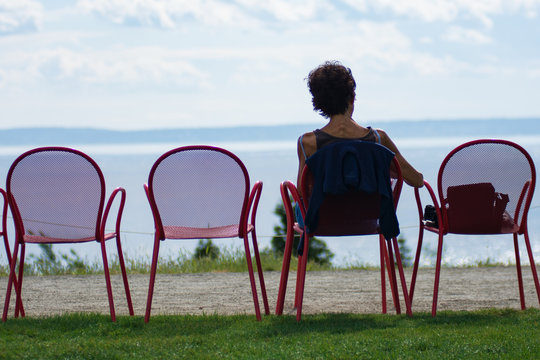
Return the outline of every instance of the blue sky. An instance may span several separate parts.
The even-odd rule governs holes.
[[[108,0],[52,1],[0,0],[0,128],[41,126],[91,127],[127,129],[311,123],[322,120],[312,109],[304,78],[311,69],[326,60],[339,60],[351,68],[357,81],[356,120],[367,125],[372,121],[431,119],[540,117],[540,0],[292,0]]]

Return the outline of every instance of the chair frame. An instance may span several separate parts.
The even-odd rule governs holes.
[[[276,315],[282,315],[283,311],[288,279],[294,236],[294,232],[304,234],[304,245],[303,254],[298,256],[298,264],[294,305],[297,310],[296,320],[301,321],[302,307],[310,237],[317,235],[316,230],[313,235],[303,231],[295,221],[295,216],[291,204],[291,197],[300,207],[302,216],[305,218],[307,211],[296,187],[291,181],[285,181],[280,184],[280,190],[287,217],[287,232],[276,309]],[[382,313],[387,313],[386,294],[385,261],[387,266],[391,291],[396,312],[401,313],[395,269],[394,256],[395,255],[400,275],[407,315],[412,316],[410,302],[398,245],[396,237],[387,242],[383,235],[379,233],[381,281]],[[397,173],[396,183],[393,190],[394,209],[396,209],[402,189],[403,181],[400,166],[395,156],[392,161]],[[307,193],[307,180],[309,168],[305,166],[302,173],[301,182],[303,194]],[[363,235],[377,235],[375,233]],[[351,236],[356,234],[346,234]],[[335,236],[344,236],[340,234]]]
[[[160,242],[165,240],[166,236],[154,195],[153,186],[153,181],[155,172],[163,160],[174,154],[184,151],[192,151],[202,150],[219,152],[226,155],[235,161],[243,173],[245,182],[245,189],[244,198],[238,225],[238,233],[224,238],[238,237],[243,239],[254,306],[257,320],[261,321],[261,314],[255,280],[253,267],[249,245],[248,234],[251,233],[254,254],[256,262],[263,303],[266,316],[270,313],[263,273],[258,247],[255,226],[256,215],[263,185],[261,181],[256,182],[250,192],[250,181],[248,172],[245,166],[237,156],[228,150],[213,146],[201,145],[191,145],[173,149],[165,153],[158,158],[152,167],[149,175],[148,184],[144,184],[144,188],[151,208],[155,225],[155,231],[153,252],[149,287],[145,317],[145,322],[149,322],[151,311],[151,307],[157,269],[157,265],[159,254]],[[196,238],[205,238],[203,235]],[[177,238],[180,239],[189,239],[187,238]],[[251,211],[251,219],[249,217]]]
[[[8,201],[8,197],[6,191],[0,188],[0,193],[3,199],[2,220],[2,230],[0,234],[3,238],[5,247],[8,264],[9,267],[11,263],[12,255],[10,249],[7,228]],[[24,307],[22,303],[22,298],[19,298],[20,302],[17,306],[17,314],[21,314],[24,318],[25,314]],[[13,280],[14,286],[18,292],[18,283],[16,275]]]
[[[26,243],[42,243],[46,244],[63,243],[77,243],[95,241],[99,243],[101,248],[104,270],[111,320],[116,322],[116,317],[105,242],[115,237],[117,246],[119,259],[130,317],[134,314],[120,238],[120,225],[126,198],[126,190],[120,187],[113,190],[104,208],[106,192],[105,183],[103,174],[96,162],[83,152],[74,149],[63,147],[40,147],[26,152],[19,156],[10,167],[7,177],[7,196],[13,217],[15,228],[15,243],[12,257],[10,263],[10,270],[2,321],[6,321],[8,312],[12,286],[16,287],[16,296],[15,317],[25,316],[21,296]],[[99,178],[101,190],[100,199],[95,228],[95,239],[64,239],[60,242],[53,239],[44,238],[37,241],[25,241],[24,236],[25,232],[24,223],[18,208],[17,201],[11,191],[11,177],[18,163],[25,158],[34,154],[42,152],[55,152],[53,151],[71,153],[82,157],[92,165]],[[121,195],[115,226],[115,232],[106,234],[105,229],[110,209],[117,195]],[[19,247],[21,248],[18,281],[15,272]]]
[[[470,146],[493,143],[506,145],[514,148],[521,152],[528,161],[531,171],[531,179],[524,184],[519,198],[517,204],[514,219],[518,219],[517,218],[522,206],[523,206],[523,212],[521,217],[518,231],[511,233],[513,237],[521,309],[525,310],[525,301],[518,241],[518,235],[524,235],[525,242],[534,282],[539,303],[540,305],[540,286],[530,243],[527,224],[528,213],[531,203],[535,188],[536,178],[536,172],[534,163],[531,157],[523,147],[510,141],[497,139],[480,139],[467,142],[453,149],[445,158],[440,167],[437,180],[439,201],[430,184],[424,179],[424,185],[434,205],[438,221],[438,228],[427,226],[423,221],[423,208],[419,189],[415,188],[415,196],[419,218],[419,235],[409,293],[412,304],[423,240],[424,230],[438,234],[438,244],[432,308],[432,316],[436,317],[439,283],[442,257],[443,237],[449,233],[447,211],[444,202],[442,179],[446,165],[453,156],[458,152]],[[504,232],[493,234],[476,234],[479,235],[504,235]]]

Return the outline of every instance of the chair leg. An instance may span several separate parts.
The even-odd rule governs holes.
[[[296,316],[297,321],[301,321],[301,316],[302,310],[303,300],[305,281],[307,266],[308,255],[309,245],[309,237],[306,230],[304,233],[304,248],[301,260],[299,263],[299,266],[297,282],[297,294],[296,298],[297,304],[297,318]]]
[[[11,290],[13,286],[15,275],[15,271],[17,256],[19,247],[19,243],[16,239],[14,246],[12,257],[10,264],[10,269],[7,288],[6,292],[6,296],[4,304],[4,308],[2,317],[2,321],[5,322],[7,319],[7,315],[9,310],[9,306],[11,295]],[[17,293],[17,297],[19,297],[21,293]]]
[[[408,293],[403,267],[401,259],[401,256],[398,243],[397,238],[393,238],[394,252],[395,252],[398,269],[401,281],[401,284],[404,298],[406,309],[406,313],[408,316],[412,316],[412,313],[410,299]],[[394,273],[394,277],[396,276]]]
[[[6,235],[4,235],[4,239],[5,247],[8,263],[9,267],[11,264],[12,259],[8,241]],[[24,307],[22,303],[22,297],[20,303],[21,304],[17,303],[15,304],[19,305],[21,316],[24,317],[25,315],[24,311]],[[18,283],[17,276],[15,276],[13,280],[13,285],[11,285],[15,288],[16,294],[18,290]]]
[[[250,282],[252,293],[255,309],[256,317],[259,322],[261,320],[261,316],[258,298],[255,281],[253,268],[250,254],[248,238],[246,233],[244,237],[244,244],[247,263]]]
[[[416,283],[416,279],[419,266],[419,262],[420,258],[422,245],[423,243],[424,227],[422,223],[421,223],[419,231],[419,236],[418,240],[416,253],[413,268],[410,286],[409,295],[411,306],[412,308],[413,297]]]
[[[386,256],[386,250],[387,252],[385,241],[383,236],[379,235],[380,255],[380,259],[381,281],[381,287],[382,309],[382,313],[385,314],[387,313],[387,309],[386,288],[385,267]]]
[[[113,296],[111,283],[108,262],[107,258],[105,240],[100,241],[103,261],[104,271],[104,273],[106,284],[107,292],[109,303],[111,318],[111,319],[114,323],[116,320]]]
[[[443,236],[442,232],[439,232],[439,236],[438,245],[435,276],[434,287],[433,299],[432,308],[432,317],[436,316],[438,296],[438,292],[440,275],[441,266],[442,252],[443,240]]]
[[[22,286],[24,271],[25,256],[25,252],[26,244],[22,242],[21,247],[21,251],[19,264],[19,268],[18,281],[17,280],[17,275],[14,279],[14,285],[16,288],[16,297],[15,316],[16,318],[20,316],[24,318],[24,314],[21,312],[22,300]]]
[[[530,265],[536,290],[537,296],[540,305],[540,285],[536,268],[535,261],[533,257],[533,255],[530,243],[528,232],[527,228],[524,233],[526,247],[527,249],[529,260]]]
[[[388,260],[389,261],[388,268],[388,273],[390,285],[391,287],[394,304],[397,314],[401,314],[401,310],[397,285],[396,275],[395,270],[394,257],[391,240],[386,242],[387,246]]]
[[[279,287],[277,300],[276,307],[276,315],[282,315],[283,311],[288,279],[289,274],[291,257],[294,235],[288,228],[287,232],[287,236],[284,251],[282,267],[281,271]]]
[[[296,309],[298,305],[299,299],[299,293],[300,285],[299,285],[302,278],[301,272],[302,274],[303,257],[300,255],[298,255],[297,271],[296,282],[295,290],[294,307]]]
[[[117,231],[116,236],[116,240],[118,253],[119,263],[121,268],[122,276],[123,281],[125,290],[127,303],[130,316],[133,316],[134,314],[131,295],[130,291],[125,264],[123,254],[119,233]]]
[[[516,268],[518,281],[518,285],[520,300],[521,310],[524,310],[526,308],[524,292],[522,274],[520,256],[519,252],[518,237],[517,233],[514,233],[513,235],[515,254],[516,264]]]
[[[147,324],[150,318],[152,300],[156,275],[158,258],[160,244],[160,240],[156,234],[155,236],[153,253],[151,267],[147,303],[144,322],[145,321]]]
[[[265,311],[265,315],[269,315],[270,313],[268,300],[263,273],[262,263],[261,263],[257,240],[255,230],[253,230],[252,235],[253,249],[256,261],[260,286],[261,288],[261,294],[263,298],[263,303]]]

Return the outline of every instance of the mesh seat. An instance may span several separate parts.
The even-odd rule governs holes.
[[[252,292],[257,319],[261,319],[258,297],[255,283],[247,234],[251,234],[265,311],[268,315],[269,310],[255,232],[255,215],[262,188],[262,182],[256,183],[250,193],[249,175],[245,167],[238,157],[226,150],[209,146],[188,146],[171,150],[160,157],[153,166],[150,172],[148,183],[145,188],[154,217],[155,227],[155,237],[145,321],[149,321],[159,250],[160,241],[167,239],[202,239],[238,237],[244,239],[244,243]],[[251,211],[251,220],[248,218]]]
[[[12,283],[16,282],[15,267],[19,245],[21,249],[18,283],[16,286],[19,299],[21,289],[26,243],[48,244],[59,243],[77,243],[95,241],[100,243],[110,308],[111,318],[115,321],[115,313],[105,243],[108,239],[116,238],[118,253],[130,315],[134,315],[120,241],[120,223],[125,200],[125,190],[121,188],[114,189],[105,207],[105,183],[103,175],[97,164],[85,154],[73,149],[57,147],[36,148],[19,156],[10,167],[7,178],[7,192],[15,224],[16,238],[13,256],[10,266],[10,275],[3,316],[6,321]],[[118,194],[120,194],[120,204],[116,220],[116,232],[105,234],[105,226],[111,205]],[[18,298],[15,310],[18,316],[20,303]]]
[[[436,315],[443,238],[445,234],[492,235],[513,234],[521,309],[525,308],[518,243],[518,234],[524,236],[538,297],[540,304],[540,289],[530,244],[527,226],[527,217],[535,187],[536,175],[534,164],[529,154],[520,146],[510,141],[489,139],[472,141],[464,144],[451,151],[443,161],[438,174],[438,199],[427,180],[425,184],[436,210],[438,227],[422,222],[422,207],[418,188],[415,192],[420,220],[420,231],[411,285],[410,295],[412,300],[423,238],[424,229],[439,234],[432,315]]]
[[[295,232],[303,235],[303,252],[300,256],[299,249],[296,291],[294,303],[297,310],[297,321],[301,320],[303,297],[310,238],[314,236],[337,236],[378,235],[380,250],[382,313],[387,313],[386,296],[385,263],[388,271],[394,305],[397,313],[401,312],[395,269],[394,256],[398,266],[407,314],[412,315],[408,298],[407,288],[397,241],[395,237],[386,241],[381,232],[379,221],[381,212],[381,194],[376,192],[351,191],[340,194],[326,194],[318,211],[318,221],[316,229],[308,233],[295,220],[295,216],[291,204],[291,200],[299,204],[304,220],[309,207],[315,179],[307,165],[303,171],[301,179],[301,187],[304,198],[302,201],[295,185],[289,181],[284,181],[280,187],[287,220],[287,235],[276,309],[276,314],[281,315],[283,311],[293,244]],[[393,211],[397,206],[401,191],[403,181],[398,161],[393,156],[388,174],[394,174],[394,178],[389,177],[384,180],[391,184]],[[390,151],[379,144],[369,144],[378,148],[374,151]],[[323,152],[329,149],[325,147],[318,151]]]

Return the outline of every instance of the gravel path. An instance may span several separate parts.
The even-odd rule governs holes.
[[[204,273],[198,274],[157,275],[152,310],[152,314],[253,314],[254,312],[247,273]],[[515,267],[488,267],[484,268],[442,268],[438,310],[473,310],[487,308],[519,308],[519,297]],[[303,314],[340,312],[349,313],[377,313],[381,311],[380,282],[380,272],[376,270],[356,270],[352,271],[335,271],[307,272]],[[94,312],[108,314],[108,305],[103,275],[89,276],[60,276],[28,277],[24,278],[23,297],[27,316],[45,316],[70,312]],[[413,312],[431,312],[434,269],[420,269],[414,296]],[[136,315],[144,315],[148,285],[149,275],[130,275],[129,280]],[[530,267],[523,267],[523,274],[527,306],[539,308]],[[274,313],[280,274],[276,272],[266,272],[265,277],[271,313]],[[116,310],[118,314],[128,314],[120,276],[113,276],[113,282]],[[284,313],[293,315],[293,298],[296,273],[290,272]],[[7,285],[7,277],[0,277],[0,287],[3,295]],[[391,294],[388,290],[388,310],[392,313]],[[412,273],[406,270],[407,284]],[[12,296],[11,309],[15,302]]]

